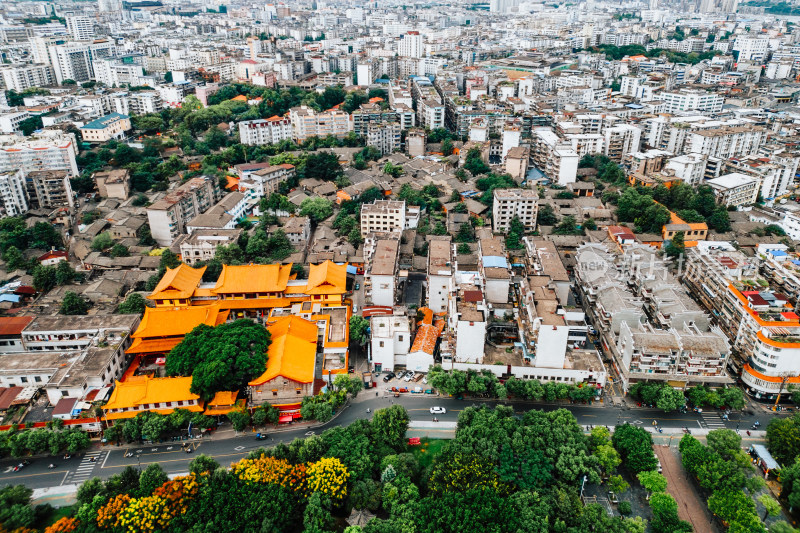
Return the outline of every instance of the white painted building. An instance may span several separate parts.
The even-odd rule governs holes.
[[[290,118],[286,117],[273,116],[272,118],[238,122],[238,125],[241,143],[245,145],[254,145],[275,144],[288,139],[292,139],[292,126]]]
[[[406,366],[407,358],[411,345],[410,319],[406,316],[404,308],[398,308],[393,315],[385,316],[373,316],[370,320],[371,342],[371,367],[375,372],[388,371],[393,371],[396,366]]]
[[[379,239],[375,246],[374,252],[369,260],[364,279],[364,287],[366,295],[373,305],[384,306],[394,306],[396,299],[396,283],[398,263],[399,239]]]
[[[451,292],[453,288],[453,268],[452,245],[449,237],[432,239],[429,243],[427,279],[426,291],[428,306],[434,313],[441,313],[447,310]]]
[[[0,198],[5,216],[14,216],[21,215],[27,212],[29,208],[26,194],[25,175],[22,169],[0,173]]]

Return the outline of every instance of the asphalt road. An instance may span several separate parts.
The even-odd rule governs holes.
[[[0,485],[21,483],[31,488],[41,488],[80,483],[95,476],[105,479],[129,466],[144,468],[151,463],[160,463],[167,473],[188,472],[188,464],[192,458],[201,453],[212,456],[225,466],[242,458],[254,449],[321,433],[329,427],[348,425],[357,419],[370,417],[378,409],[396,403],[407,407],[412,421],[433,421],[428,409],[434,405],[447,408],[447,414],[437,415],[438,420],[444,422],[456,422],[460,411],[471,405],[497,405],[497,401],[472,401],[426,395],[404,395],[399,398],[391,396],[374,396],[372,391],[365,391],[335,419],[324,425],[310,430],[307,426],[298,429],[284,428],[279,431],[270,431],[270,439],[258,442],[251,430],[235,437],[229,426],[224,426],[212,437],[191,441],[194,451],[188,455],[181,448],[180,443],[165,443],[153,445],[97,447],[86,453],[70,459],[42,457],[32,459],[31,464],[14,473],[12,467],[20,461],[8,458],[0,462]],[[663,428],[718,429],[723,428],[747,430],[758,417],[740,413],[732,413],[729,421],[723,421],[716,410],[702,413],[663,413],[657,409],[606,406],[599,402],[592,405],[554,405],[539,403],[524,403],[506,402],[521,414],[531,409],[551,410],[566,407],[573,413],[581,425],[614,425],[626,422],[646,426],[651,426],[654,420]],[[760,419],[763,430],[769,420],[762,413]],[[129,450],[135,454],[131,457],[124,457]],[[50,463],[56,464],[54,469],[48,469]],[[368,407],[372,413],[366,413]]]

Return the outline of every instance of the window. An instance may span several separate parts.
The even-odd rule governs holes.
[[[37,383],[42,381],[41,377],[39,376],[35,376],[34,379],[35,383],[36,381]]]
[[[380,341],[379,344],[380,347],[384,347],[384,341]]]
[[[21,381],[22,383],[26,383],[28,382],[28,378],[26,377],[21,377]]]
[[[404,339],[404,336],[403,335],[399,335],[399,340],[401,343]]]

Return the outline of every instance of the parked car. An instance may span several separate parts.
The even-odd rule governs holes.
[[[400,380],[404,379],[406,374],[406,371],[401,371],[397,374],[397,378]]]
[[[613,504],[617,504],[620,502],[619,501],[616,495],[613,491],[609,491],[608,494],[609,501]]]
[[[663,469],[660,460],[659,460],[657,464],[657,471],[658,473],[662,473]]]
[[[430,408],[430,413],[433,414],[445,414],[447,410],[443,407],[435,406]]]
[[[405,382],[409,382],[414,378],[415,374],[415,372],[413,371],[408,371],[403,378]]]
[[[386,382],[387,382],[396,377],[396,375],[392,372],[390,372],[384,376],[383,381]]]

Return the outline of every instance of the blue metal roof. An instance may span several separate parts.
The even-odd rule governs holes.
[[[789,255],[784,251],[775,249],[777,250],[772,250],[768,251],[768,253],[776,257],[781,257]]]
[[[105,129],[109,124],[117,121],[123,119],[129,119],[130,117],[126,115],[120,114],[115,112],[100,118],[94,120],[84,125],[81,129]]]
[[[508,268],[508,264],[505,257],[495,256],[484,256],[482,257],[484,267],[491,268],[491,267],[502,268]]]

